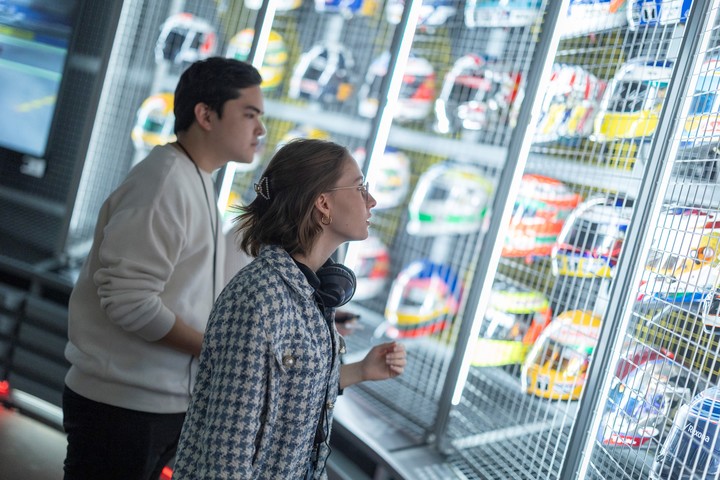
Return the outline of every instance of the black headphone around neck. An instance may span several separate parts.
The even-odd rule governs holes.
[[[356,285],[356,278],[354,272],[344,265],[339,263],[335,263],[329,259],[316,273],[321,285],[315,290],[326,306],[336,308],[344,305],[350,301],[355,293]]]
[[[355,293],[356,285],[356,277],[352,270],[339,263],[335,263],[330,259],[316,272],[312,271],[310,268],[300,262],[296,262],[300,269],[305,275],[324,307],[335,308],[342,306],[349,302]]]

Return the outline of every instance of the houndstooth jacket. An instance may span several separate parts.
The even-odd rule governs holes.
[[[196,386],[190,403],[177,452],[174,479],[303,479],[311,456],[319,417],[324,403],[327,407],[326,429],[328,436],[332,420],[332,409],[339,389],[339,339],[331,318],[324,318],[313,297],[313,289],[288,253],[278,246],[264,246],[255,260],[236,275],[221,293],[214,306],[205,335]],[[325,478],[324,467],[329,451],[326,443],[321,444],[313,478]]]

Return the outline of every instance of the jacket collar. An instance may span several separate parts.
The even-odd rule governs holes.
[[[281,247],[277,245],[266,245],[261,247],[258,257],[267,262],[283,279],[286,283],[298,293],[301,297],[311,299],[315,290],[310,284],[304,274],[290,255]]]

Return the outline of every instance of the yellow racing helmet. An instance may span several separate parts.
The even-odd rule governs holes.
[[[589,311],[571,310],[562,313],[550,322],[531,349],[524,362],[521,375],[522,389],[526,392],[546,399],[563,400],[575,400],[579,398],[585,383],[588,366],[600,332],[601,318]]]
[[[276,31],[271,31],[266,51],[260,71],[263,80],[261,86],[264,91],[270,91],[278,88],[284,77],[284,73],[288,57],[288,53],[283,39]],[[250,52],[254,34],[254,29],[244,29],[231,38],[225,57],[246,61]]]
[[[653,135],[657,127],[659,114],[662,107],[673,70],[673,62],[666,60],[659,60],[642,57],[631,60],[621,66],[604,94],[599,113],[595,118],[592,139],[599,142],[627,139],[647,139]]]
[[[174,94],[167,92],[163,92],[152,95],[144,100],[137,112],[136,117],[136,122],[131,132],[131,137],[136,148],[140,150],[148,150],[156,146],[174,142],[176,138],[174,132],[174,125],[175,119],[173,111],[174,103]]]

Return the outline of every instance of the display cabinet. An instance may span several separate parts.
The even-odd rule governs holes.
[[[590,384],[583,401],[588,405],[578,426],[578,438],[585,438],[567,468],[576,468],[582,478],[714,478],[718,476],[716,439],[717,411],[717,266],[715,243],[717,236],[717,142],[716,121],[718,31],[719,2],[684,2],[671,21],[658,21],[645,27],[662,34],[671,29],[682,41],[653,141],[648,146],[645,175],[637,193],[636,210],[614,286],[605,319],[610,328],[598,346],[601,353],[590,370],[599,380]]]
[[[254,185],[276,148],[294,137],[325,138],[346,145],[358,160],[378,204],[372,211],[370,239],[344,246],[336,255],[358,275],[357,293],[346,309],[361,316],[347,338],[349,361],[361,357],[373,345],[393,338],[407,346],[407,372],[394,380],[357,385],[345,391],[334,416],[332,476],[433,479],[708,478],[714,476],[720,396],[717,390],[718,268],[717,99],[719,76],[718,0],[464,0],[214,0],[124,0],[122,9],[74,202],[64,256],[81,260],[101,201],[152,146],[172,141],[172,91],[180,73],[195,59],[221,54],[252,62],[262,72],[267,136],[252,165],[231,164],[217,173],[218,202],[229,224],[237,206],[254,199]],[[19,371],[13,352],[32,344],[17,320],[38,310],[15,285],[2,291],[0,350],[3,368]]]

